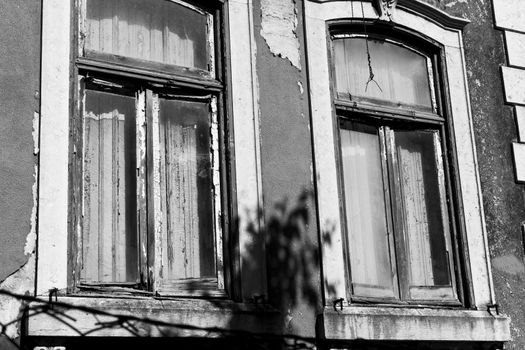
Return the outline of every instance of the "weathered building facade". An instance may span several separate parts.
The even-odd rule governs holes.
[[[525,5],[519,0],[447,0],[349,1],[315,0],[113,0],[22,0],[0,3],[0,143],[1,243],[0,248],[0,348],[110,348],[133,345],[190,348],[260,348],[301,347],[379,349],[522,349],[525,345],[525,263],[524,258],[525,182]]]

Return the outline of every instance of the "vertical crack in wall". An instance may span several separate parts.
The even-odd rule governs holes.
[[[288,59],[297,69],[301,70],[300,53],[300,44],[296,32],[298,21],[295,0],[261,0],[261,36],[264,38],[272,53],[277,56]]]
[[[32,188],[33,204],[30,220],[30,230],[26,238],[26,242],[24,248],[24,254],[29,257],[25,264],[2,281],[0,283],[0,290],[6,290],[12,293],[24,295],[27,294],[33,294],[35,286],[36,236],[37,213],[38,197],[38,167],[35,163],[33,172],[34,180]],[[20,320],[24,305],[22,301],[9,296],[0,296],[0,325],[5,325],[4,334],[14,340],[20,336]],[[38,112],[35,112],[33,118],[33,131],[34,155],[37,156],[39,151],[39,126],[40,116]]]

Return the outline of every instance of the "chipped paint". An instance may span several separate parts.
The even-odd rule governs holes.
[[[265,40],[272,53],[277,56],[288,59],[293,66],[300,70],[301,69],[300,56],[300,46],[296,31],[298,22],[296,9],[294,0],[261,0],[261,10],[262,14],[261,29],[261,35]]]
[[[0,289],[7,290],[16,294],[25,294],[34,290],[35,255],[33,253],[22,267],[5,279],[0,285]],[[23,306],[23,302],[12,297],[6,296],[2,296],[0,299],[0,320],[0,324],[7,325],[6,329],[4,331],[7,336],[12,339],[17,339],[20,335],[20,319]],[[16,320],[19,322],[12,322]]]
[[[210,151],[212,158],[212,167],[213,171],[212,180],[213,188],[214,220],[214,230],[216,237],[215,237],[217,262],[218,288],[223,290],[225,287],[224,283],[223,262],[223,254],[222,256],[223,247],[221,218],[222,214],[221,202],[220,179],[220,168],[219,145],[219,130],[217,108],[217,99],[214,95],[211,100],[211,126],[210,130],[211,136],[211,147]]]
[[[31,222],[30,231],[26,238],[26,242],[24,248],[24,254],[27,255],[34,254],[36,245],[36,227],[37,215],[38,201],[37,203],[38,183],[37,181],[38,177],[38,168],[36,164],[34,167],[34,182],[32,187],[33,201],[33,206],[31,214]]]
[[[299,81],[297,83],[301,96],[304,92],[303,84]]]
[[[39,139],[40,119],[40,115],[39,113],[35,111],[33,117],[33,130],[32,128],[33,143],[34,147],[33,148],[33,154],[36,155],[39,153]]]

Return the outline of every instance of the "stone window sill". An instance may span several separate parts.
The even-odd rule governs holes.
[[[199,337],[197,336],[217,337],[227,335],[235,335],[235,331],[246,331],[258,333],[277,333],[280,329],[280,314],[273,309],[262,305],[243,304],[222,300],[207,300],[185,299],[162,300],[149,298],[123,299],[107,298],[64,297],[58,297],[58,304],[51,309],[39,312],[44,303],[33,302],[29,305],[27,315],[27,336],[52,336],[56,337],[77,336],[106,336],[119,337],[146,336],[150,337],[185,336]]]
[[[323,313],[324,323],[324,331],[326,339],[343,340],[359,339],[366,340],[395,341],[470,341],[505,342],[511,339],[510,335],[509,320],[506,316],[492,314],[487,311],[443,309],[353,306],[345,307],[342,311],[326,308]]]

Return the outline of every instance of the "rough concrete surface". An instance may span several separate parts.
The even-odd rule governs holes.
[[[466,26],[464,33],[465,56],[470,93],[481,182],[495,289],[496,301],[500,306],[500,311],[511,318],[511,333],[513,340],[506,345],[506,349],[525,349],[525,283],[523,243],[521,233],[521,223],[525,220],[524,187],[515,183],[511,151],[511,142],[517,140],[517,135],[512,108],[505,105],[500,68],[506,61],[502,31],[494,29],[492,5],[491,0],[469,1],[462,1],[441,1],[438,6],[453,15],[469,19],[471,23]]]
[[[254,5],[254,19],[257,43],[257,69],[260,91],[260,125],[262,174],[265,216],[266,222],[275,222],[275,218],[280,218],[279,207],[285,206],[286,210],[299,212],[307,218],[306,226],[299,228],[293,223],[281,229],[286,236],[291,225],[299,232],[290,243],[296,247],[287,251],[293,255],[293,251],[309,252],[315,255],[318,248],[317,230],[315,217],[316,211],[313,196],[307,195],[305,201],[301,200],[303,193],[313,194],[312,155],[308,97],[305,70],[300,70],[304,57],[304,38],[302,18],[302,2],[290,0],[255,0]],[[301,280],[291,278],[297,283],[292,283],[288,286],[274,285],[269,280],[270,292],[270,301],[281,309],[286,332],[310,336],[315,336],[316,315],[321,305],[320,272],[319,261],[316,256],[310,256],[307,260],[308,266],[302,263],[303,275]],[[291,271],[292,259],[288,266],[271,266],[279,271]],[[281,274],[280,278],[288,279]],[[272,270],[267,275],[272,276]]]
[[[0,2],[0,12],[2,16],[0,23],[0,87],[0,196],[0,261],[0,288],[19,294],[34,293],[36,222],[37,168],[39,104],[38,100],[40,53],[40,1],[22,0],[17,2],[5,1]],[[19,322],[13,322],[19,319],[22,303],[15,299],[1,296],[0,301],[0,324],[11,324],[3,329],[3,333],[15,340],[19,337]],[[0,335],[0,349],[9,349],[14,345],[4,337]]]

